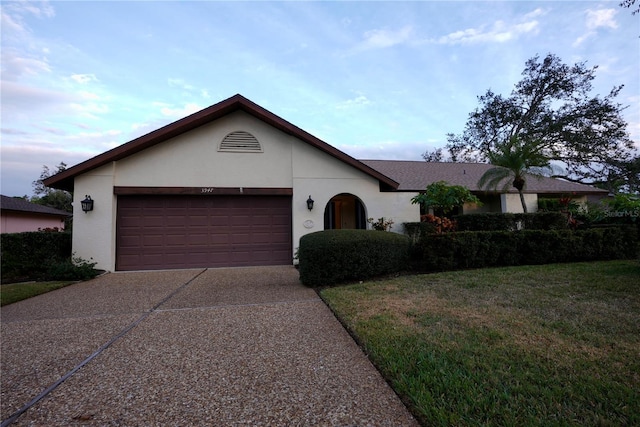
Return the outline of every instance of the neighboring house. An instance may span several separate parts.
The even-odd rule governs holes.
[[[439,181],[445,181],[452,185],[460,185],[466,187],[482,201],[482,207],[471,204],[465,205],[460,213],[499,212],[522,212],[522,205],[517,191],[508,180],[509,187],[507,193],[500,187],[496,190],[488,191],[478,187],[478,181],[483,174],[494,166],[489,164],[471,163],[372,160],[362,160],[362,162],[400,183],[397,191],[404,191],[415,192],[424,191],[427,185]],[[607,196],[608,192],[599,188],[558,179],[544,177],[528,176],[524,192],[525,201],[529,212],[536,212],[538,198],[557,198],[570,197],[573,201],[583,204],[589,201],[597,201]]]
[[[240,95],[235,96],[81,163],[45,180],[45,185],[74,192],[74,206],[78,206],[87,194],[94,200],[94,210],[74,217],[73,250],[78,256],[95,261],[98,268],[108,270],[138,270],[291,264],[300,239],[305,234],[331,228],[367,228],[367,218],[392,218],[395,223],[393,231],[402,232],[402,223],[419,220],[420,208],[409,201],[428,181],[404,184],[374,161],[360,162]],[[309,200],[314,200],[312,209],[307,208]]]
[[[12,233],[36,231],[48,229],[56,229],[60,231],[64,230],[65,224],[65,219],[71,216],[68,212],[32,203],[20,198],[16,198],[0,195],[0,217],[1,215],[0,230],[1,233]]]

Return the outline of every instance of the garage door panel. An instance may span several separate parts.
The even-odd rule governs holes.
[[[287,196],[119,196],[118,201],[117,232],[117,270],[124,270],[267,265],[291,264],[291,197]]]

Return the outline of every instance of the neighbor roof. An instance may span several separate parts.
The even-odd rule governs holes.
[[[483,174],[494,165],[487,164],[469,163],[410,161],[377,160],[361,160],[361,162],[377,170],[381,173],[388,176],[399,183],[397,190],[402,191],[423,191],[429,184],[439,181],[445,181],[452,185],[461,185],[473,192],[482,192],[486,190],[478,188],[478,181]],[[592,194],[607,193],[607,191],[592,186],[570,182],[564,180],[545,177],[540,179],[532,176],[526,181],[525,193],[546,193],[560,194],[569,193]],[[517,192],[511,186],[508,192]]]
[[[44,185],[73,192],[75,177],[113,161],[117,161],[215,120],[236,111],[243,111],[285,133],[293,136],[330,155],[379,180],[381,189],[388,190],[397,189],[398,183],[376,170],[362,163],[287,121],[238,94],[232,97],[170,124],[99,155],[44,180]]]
[[[66,217],[71,215],[70,213],[57,209],[29,202],[21,198],[17,198],[0,195],[0,208],[3,210],[25,212],[52,215],[62,217]]]

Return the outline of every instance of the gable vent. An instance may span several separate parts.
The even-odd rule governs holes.
[[[228,134],[221,142],[217,151],[226,152],[263,152],[262,148],[258,140],[250,133],[243,131],[235,131]]]

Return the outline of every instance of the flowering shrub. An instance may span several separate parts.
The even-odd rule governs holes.
[[[377,221],[372,218],[368,218],[367,221],[370,225],[371,224],[373,229],[379,231],[387,231],[391,230],[392,226],[394,223],[394,221],[390,219],[385,220],[385,218],[383,217],[377,220]]]
[[[456,230],[456,221],[444,217],[440,217],[430,214],[421,215],[421,222],[425,222],[433,224],[435,228],[436,233],[440,234],[444,232],[452,232]]]

